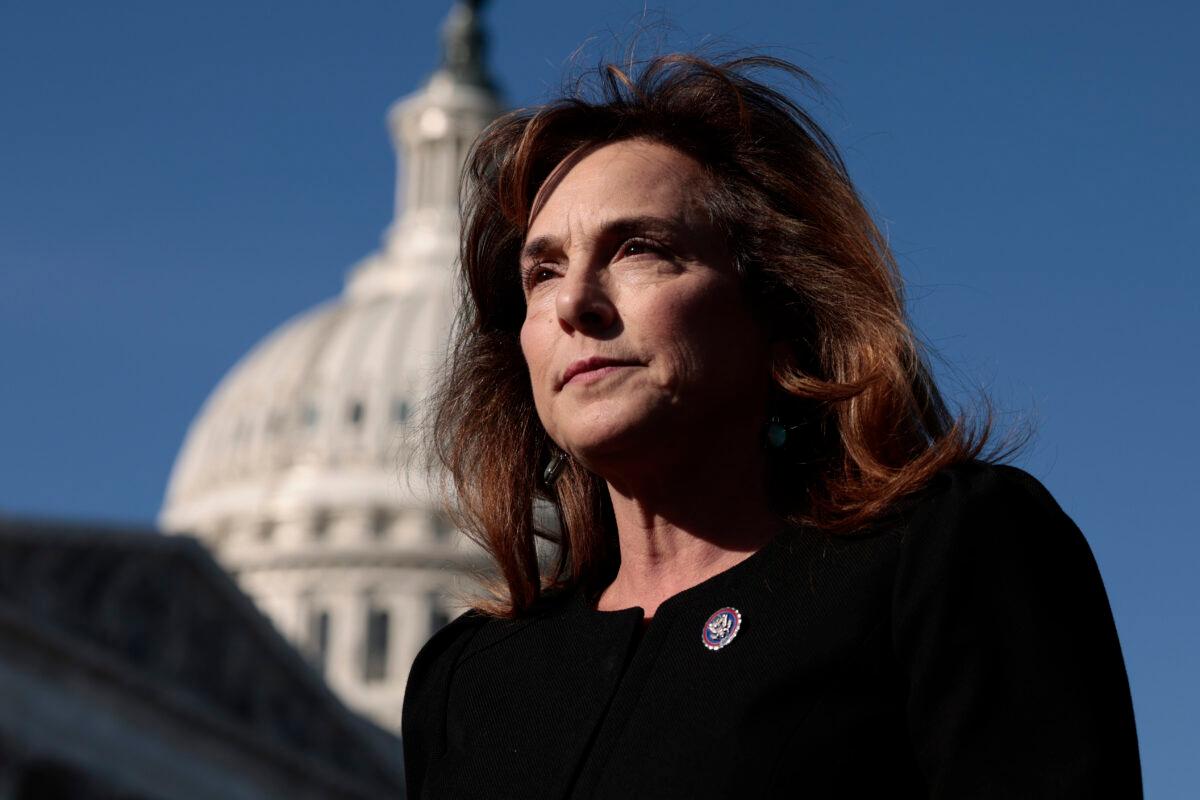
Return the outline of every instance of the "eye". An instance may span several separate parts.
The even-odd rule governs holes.
[[[618,253],[619,257],[625,258],[643,255],[656,254],[661,254],[664,248],[656,242],[643,238],[633,238],[622,244]]]
[[[527,290],[541,283],[558,276],[557,272],[552,265],[545,263],[540,263],[525,267],[522,271],[522,282]]]

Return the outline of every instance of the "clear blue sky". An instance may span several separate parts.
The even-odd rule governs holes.
[[[962,386],[984,386],[1014,417],[1033,416],[1040,435],[1018,462],[1044,481],[1086,532],[1105,577],[1130,668],[1150,798],[1200,797],[1200,594],[1195,587],[1200,549],[1196,534],[1200,304],[1196,240],[1200,224],[1200,7],[1193,3],[881,3],[694,0],[651,6],[678,28],[667,43],[768,47],[817,73],[834,97],[817,110],[845,152],[860,187],[888,232],[910,281],[914,316]],[[438,60],[434,33],[447,4],[392,1],[0,2],[0,512],[150,522],[156,514],[174,455],[205,395],[241,354],[283,319],[339,291],[345,269],[374,247],[391,215],[393,158],[382,121],[388,103],[416,88]],[[495,70],[511,104],[533,103],[558,86],[566,59],[584,42],[587,64],[637,29],[644,3],[628,0],[592,4],[513,0],[488,8]]]

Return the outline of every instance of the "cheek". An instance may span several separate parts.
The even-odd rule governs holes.
[[[531,376],[536,377],[545,370],[551,359],[557,327],[553,303],[543,298],[532,298],[526,310],[526,315],[519,332],[519,340],[522,352]]]
[[[737,295],[730,295],[735,289],[716,292],[706,292],[684,298],[676,298],[658,318],[661,338],[670,343],[683,379],[691,376],[704,381],[716,380],[722,384],[743,381],[756,371],[764,338]]]
[[[534,402],[540,414],[544,411],[544,406],[549,390],[547,383],[552,363],[553,339],[552,332],[543,320],[527,319],[520,330],[519,339],[522,352],[529,374]]]
[[[522,326],[519,336],[520,347],[530,375],[536,378],[540,371],[539,367],[544,360],[541,344],[538,340],[537,331],[537,325],[527,320]],[[534,384],[536,390],[536,380]]]

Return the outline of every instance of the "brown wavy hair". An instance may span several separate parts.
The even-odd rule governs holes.
[[[730,245],[747,301],[777,343],[770,413],[793,427],[788,446],[770,459],[768,492],[776,512],[794,522],[841,535],[869,528],[948,465],[980,457],[991,428],[990,410],[978,424],[948,409],[906,316],[901,278],[887,242],[866,210],[831,139],[796,101],[757,77],[773,70],[813,88],[811,76],[788,62],[765,56],[735,57],[712,62],[690,54],[661,55],[632,68],[604,64],[562,99],[509,113],[493,123],[475,144],[463,173],[462,304],[447,367],[432,407],[431,452],[444,469],[457,523],[489,553],[499,570],[496,598],[480,606],[492,613],[517,617],[531,608],[547,588],[579,585],[597,592],[613,577],[618,562],[615,523],[605,481],[571,461],[551,488],[540,477],[556,449],[537,417],[519,336],[526,309],[518,275],[518,258],[537,191],[560,162],[585,148],[636,137],[666,144],[696,159],[711,179],[706,206]],[[538,538],[556,542],[552,558],[539,560]]]

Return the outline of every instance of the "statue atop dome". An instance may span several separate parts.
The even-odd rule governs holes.
[[[487,90],[494,90],[494,84],[488,72],[486,63],[487,35],[479,20],[483,0],[458,0],[451,9],[442,27],[441,36],[443,48],[443,61],[439,72],[448,73],[458,82],[474,85]]]

